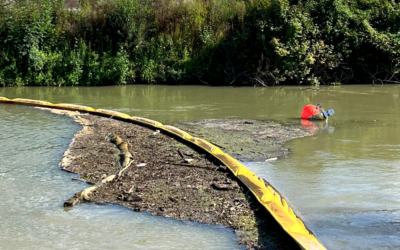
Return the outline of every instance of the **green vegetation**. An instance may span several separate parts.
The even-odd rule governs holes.
[[[4,86],[39,85],[102,85],[135,83],[199,83],[231,85],[320,84],[371,83],[398,83],[400,79],[400,2],[393,0],[248,0],[80,0],[80,9],[71,9],[61,0],[0,0],[0,84]]]

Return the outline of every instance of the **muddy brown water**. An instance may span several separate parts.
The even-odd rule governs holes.
[[[154,119],[166,124],[212,118],[238,118],[300,122],[298,118],[303,105],[310,103],[321,103],[326,108],[333,108],[336,113],[328,122],[317,122],[303,125],[316,134],[312,137],[297,139],[285,144],[294,152],[288,158],[270,162],[246,163],[258,175],[268,180],[281,192],[319,239],[329,249],[400,249],[400,111],[400,85],[384,86],[359,86],[327,87],[316,90],[298,87],[268,88],[229,88],[186,86],[182,87],[160,86],[134,86],[87,88],[0,88],[0,95],[10,98],[19,97],[44,100],[56,103],[66,102],[116,110],[130,114]],[[0,185],[2,191],[0,195],[0,249],[30,249],[34,246],[39,246],[43,249],[131,249],[193,249],[240,249],[232,232],[222,228],[182,222],[132,212],[113,206],[82,205],[70,211],[63,211],[62,202],[86,185],[72,180],[72,176],[59,170],[57,165],[72,136],[80,128],[72,120],[29,108],[20,106],[0,105]]]

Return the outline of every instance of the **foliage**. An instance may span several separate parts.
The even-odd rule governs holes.
[[[209,84],[242,85],[304,84],[375,83],[400,82],[400,2],[388,0],[193,0],[80,0],[80,8],[70,10],[63,0],[22,0],[16,1],[0,0],[0,84],[4,86],[36,85],[59,86],[123,84],[137,82],[144,83],[172,83],[179,84],[198,82]]]

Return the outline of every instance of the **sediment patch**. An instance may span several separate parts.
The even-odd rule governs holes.
[[[300,121],[291,123],[284,124],[273,121],[265,121],[234,119],[212,119],[193,122],[180,123],[177,126],[193,135],[204,139],[220,147],[225,152],[242,161],[256,162],[274,160],[281,158],[286,157],[291,153],[290,149],[284,146],[285,142],[293,139],[312,135],[300,125]]]
[[[158,130],[144,127],[129,123],[97,116],[61,110],[51,110],[56,113],[68,115],[83,125],[83,129],[76,134],[60,165],[65,170],[79,174],[82,180],[94,184],[96,188],[82,198],[78,202],[94,202],[102,204],[119,204],[137,211],[146,211],[156,215],[209,224],[220,225],[233,229],[238,236],[238,243],[245,245],[247,249],[299,249],[298,245],[287,235],[265,209],[258,204],[246,187],[242,186],[223,164],[208,154],[181,141],[164,134]],[[125,168],[123,163],[128,161],[121,153],[121,148],[115,138],[118,137],[125,143],[124,150],[129,153],[129,168]],[[109,176],[115,176],[110,181]]]

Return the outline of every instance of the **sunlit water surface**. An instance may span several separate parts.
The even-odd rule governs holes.
[[[140,86],[85,88],[12,88],[0,89],[0,96],[39,99],[57,103],[66,102],[116,110],[130,114],[154,119],[166,124],[210,118],[247,118],[251,119],[289,121],[301,124],[299,116],[302,107],[309,103],[322,103],[325,108],[333,108],[336,113],[328,122],[302,123],[310,131],[315,132],[315,136],[291,141],[287,145],[294,153],[288,158],[273,162],[245,163],[255,172],[272,183],[287,199],[308,226],[328,249],[400,249],[400,104],[400,86],[346,86],[314,90],[297,87],[269,88],[222,88],[187,86],[183,87],[159,86]],[[2,106],[0,107],[1,117],[8,115],[7,119],[0,122],[2,141],[0,149],[0,184],[3,192],[0,196],[1,217],[6,219],[5,224],[0,224],[0,243],[26,245],[59,246],[60,250],[67,245],[81,249],[80,246],[125,249],[131,248],[186,249],[200,249],[235,249],[235,238],[230,231],[219,228],[179,222],[108,206],[83,205],[66,213],[61,206],[63,201],[84,187],[83,183],[70,181],[72,175],[59,171],[57,165],[73,134],[79,128],[70,120],[23,107]]]

